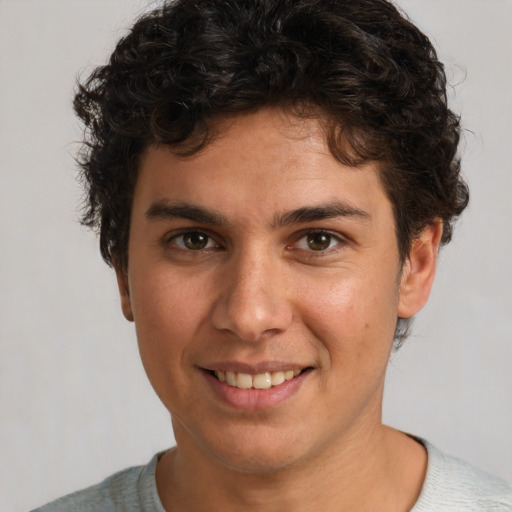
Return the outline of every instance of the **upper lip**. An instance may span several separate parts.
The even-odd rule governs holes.
[[[237,361],[220,361],[218,362],[202,365],[201,366],[202,369],[210,371],[229,371],[237,373],[243,373],[253,375],[269,372],[270,373],[279,371],[296,370],[301,370],[310,366],[310,365],[292,362],[272,361],[264,361],[250,364],[245,362]]]

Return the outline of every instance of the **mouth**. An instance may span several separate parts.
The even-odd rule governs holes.
[[[249,365],[239,362],[229,362],[224,364],[220,363],[212,368],[200,367],[212,392],[223,403],[234,409],[252,412],[268,410],[276,408],[294,397],[310,378],[315,369],[314,367],[300,367],[291,363],[289,367],[285,364],[273,362],[266,364],[262,362],[256,365]]]
[[[219,381],[226,384],[231,387],[245,390],[252,389],[257,389],[261,390],[268,389],[282,385],[284,382],[289,381],[297,377],[310,368],[302,369],[291,369],[283,371],[264,372],[252,375],[247,373],[229,371],[213,370],[208,372]]]

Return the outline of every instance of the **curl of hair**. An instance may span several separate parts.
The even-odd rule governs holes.
[[[208,144],[215,136],[214,122],[223,116],[250,112],[269,105],[287,108],[300,116],[313,116],[325,123],[329,151],[342,163],[353,166],[373,161],[380,166],[382,183],[394,208],[399,255],[404,262],[413,240],[429,223],[443,221],[442,244],[451,239],[454,220],[468,204],[468,189],[460,175],[460,161],[457,155],[460,128],[458,118],[447,106],[445,72],[429,39],[387,0],[175,0],[140,18],[116,47],[107,65],[97,68],[83,84],[79,84],[73,107],[85,125],[85,143],[79,159],[87,194],[83,223],[99,230],[101,254],[106,261],[126,268],[131,205],[140,156],[150,144],[164,144],[184,155],[191,154]],[[397,340],[408,328],[402,318],[397,327]]]

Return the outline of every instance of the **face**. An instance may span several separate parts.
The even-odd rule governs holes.
[[[267,471],[287,467],[331,452],[334,445],[363,437],[379,426],[384,377],[398,315],[409,316],[422,300],[411,300],[411,290],[418,289],[408,280],[417,267],[407,262],[401,274],[392,207],[382,187],[376,167],[348,168],[335,161],[326,147],[325,138],[316,120],[299,120],[278,110],[264,110],[225,121],[220,127],[221,136],[193,157],[178,157],[165,147],[149,147],[142,161],[133,204],[127,274],[117,271],[125,317],[135,321],[141,356],[152,385],[171,414],[178,447],[243,471]]]

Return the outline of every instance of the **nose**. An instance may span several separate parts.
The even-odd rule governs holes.
[[[287,294],[287,290],[278,266],[270,257],[245,255],[238,258],[225,268],[222,277],[221,291],[215,304],[212,314],[212,321],[215,328],[222,331],[229,331],[245,342],[255,342],[272,335],[286,331],[292,321],[293,313],[291,304]]]

